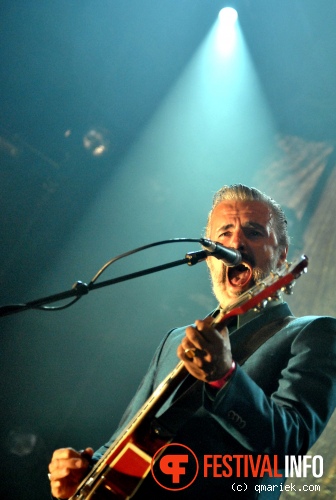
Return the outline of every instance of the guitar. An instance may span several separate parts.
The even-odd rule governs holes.
[[[133,496],[149,472],[154,455],[158,458],[157,451],[171,440],[155,434],[150,424],[154,416],[159,409],[188,374],[181,360],[177,365],[159,385],[153,393],[96,464],[78,487],[76,493],[68,500],[111,500],[115,499],[128,500]],[[220,312],[212,324],[217,325],[223,324],[231,317],[242,314],[253,308],[261,309],[280,291],[290,293],[295,280],[303,273],[307,272],[308,258],[303,255],[299,260],[292,264],[285,263],[276,273],[272,273],[266,278],[241,295],[236,302]]]

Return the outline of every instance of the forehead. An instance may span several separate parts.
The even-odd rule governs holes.
[[[211,218],[211,226],[226,223],[234,223],[234,220],[239,219],[241,223],[246,222],[257,222],[264,225],[271,225],[272,221],[272,211],[265,203],[258,201],[244,201],[224,200],[216,205],[216,206],[213,210]]]

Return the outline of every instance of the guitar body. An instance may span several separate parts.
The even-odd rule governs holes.
[[[90,473],[82,482],[75,493],[69,500],[128,500],[134,495],[151,469],[154,455],[166,444],[172,440],[173,436],[162,437],[161,433],[157,432],[152,424],[156,413],[187,375],[187,371],[181,361],[161,383],[131,421],[92,469]],[[302,256],[300,260],[292,265],[286,263],[283,267],[260,282],[239,297],[237,301],[219,314],[214,321],[214,326],[223,325],[230,317],[245,313],[252,308],[262,308],[280,290],[290,293],[294,280],[307,270],[308,260],[306,256]]]
[[[173,436],[162,437],[162,432],[158,433],[154,423],[154,416],[162,405],[185,378],[187,374],[184,364],[180,362],[161,383],[123,431],[106,452],[79,486],[76,492],[69,500],[111,500],[115,499],[126,500],[133,496],[150,470],[153,458],[160,448],[171,441]]]
[[[116,450],[112,453],[107,461],[103,472],[96,483],[94,490],[90,492],[90,488],[87,489],[87,496],[84,495],[85,487],[79,496],[75,496],[71,498],[81,498],[103,500],[111,500],[115,499],[126,500],[133,496],[150,470],[152,459],[155,454],[167,441],[157,438],[153,431],[144,442],[143,437],[143,433],[138,437],[136,433],[129,439],[121,443]]]

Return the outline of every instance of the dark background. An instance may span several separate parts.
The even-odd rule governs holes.
[[[210,65],[210,37],[220,9],[229,3],[216,0],[108,0],[0,1],[0,85],[1,279],[0,304],[20,303],[66,290],[77,280],[89,281],[103,264],[120,253],[151,242],[169,238],[201,236],[213,193],[225,183],[252,183],[265,190],[288,208],[294,255],[304,250],[311,258],[310,269],[290,303],[295,313],[334,314],[333,257],[336,106],[335,24],[336,4],[333,0],[238,0],[229,4],[239,11],[239,29],[245,48],[234,56],[232,67]],[[0,358],[1,380],[0,454],[1,458],[1,499],[48,499],[47,467],[53,448],[99,446],[110,436],[145,371],[159,340],[169,328],[190,322],[208,312],[214,305],[204,263],[193,268],[181,267],[91,293],[69,309],[57,312],[30,311],[1,318]],[[161,246],[116,263],[104,274],[105,279],[184,257],[186,252],[199,249],[196,243]],[[332,460],[332,438],[322,440],[329,479],[316,499],[333,494],[335,467]],[[96,145],[106,147],[102,155],[93,155]]]

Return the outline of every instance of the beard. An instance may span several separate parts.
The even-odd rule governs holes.
[[[228,296],[227,291],[227,284],[229,281],[229,268],[222,263],[222,266],[213,266],[210,260],[209,265],[210,275],[212,283],[212,289],[213,293],[220,305],[224,308],[228,305],[234,302],[234,298]],[[256,267],[252,259],[243,256],[243,261],[248,262],[252,268],[252,276],[248,284],[248,286],[241,289],[237,289],[235,295],[237,298],[258,283],[264,279],[277,267],[276,262],[271,262],[263,268]],[[231,294],[235,293],[231,289]]]

